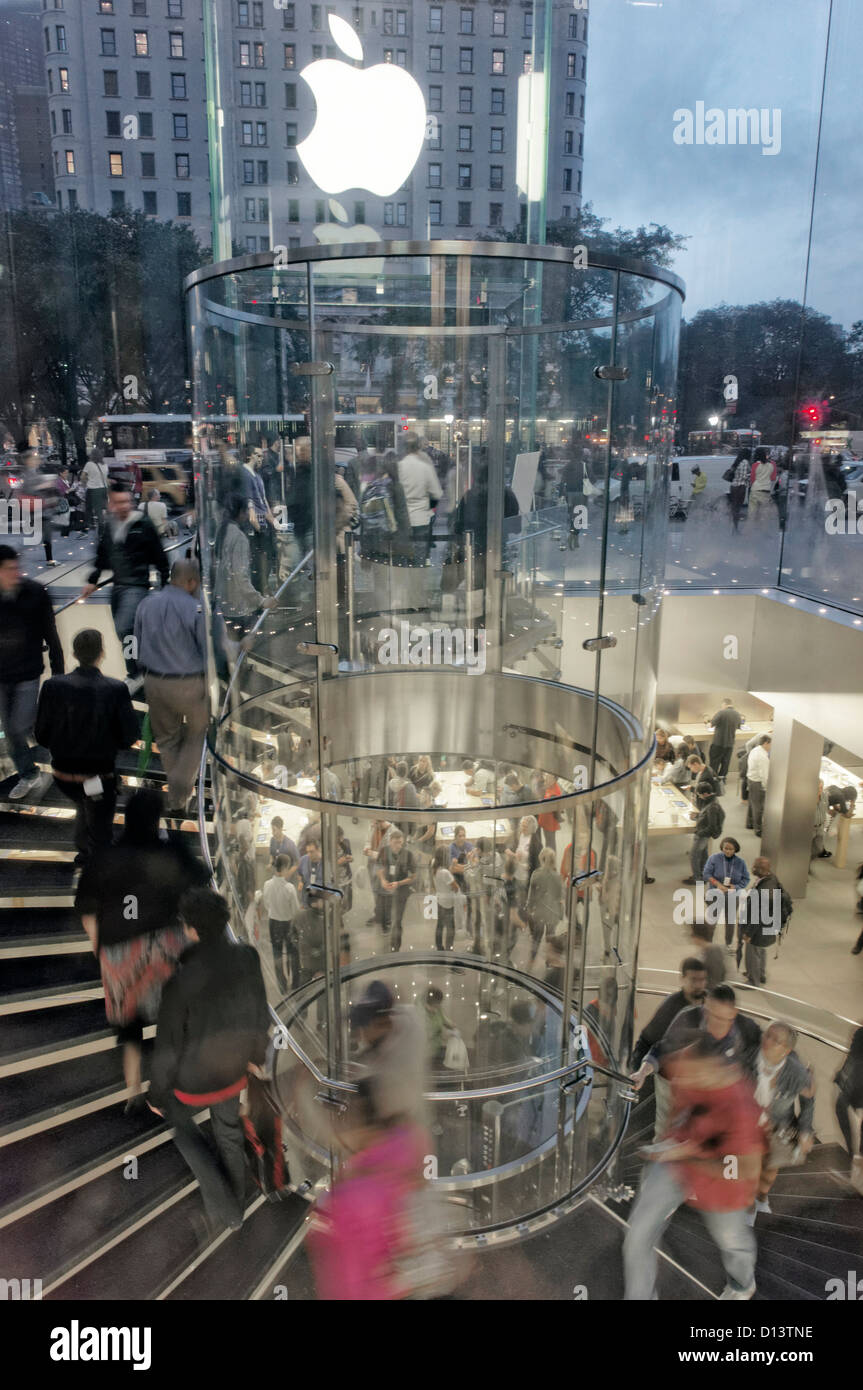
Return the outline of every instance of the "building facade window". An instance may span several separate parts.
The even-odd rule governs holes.
[[[58,69],[58,88],[61,93],[68,93],[70,89],[68,69],[62,67]]]
[[[431,162],[428,166],[428,187],[438,188],[442,187],[442,165],[437,162]]]
[[[432,72],[440,72],[443,70],[442,63],[442,47],[434,45],[429,47],[428,70]]]
[[[504,50],[492,49],[491,69],[492,75],[504,75],[506,70],[506,55]]]
[[[502,226],[503,220],[503,204],[498,202],[494,202],[489,204],[489,226],[494,227],[498,227]]]
[[[574,137],[572,129],[569,129],[564,132],[564,154],[569,155],[573,154],[574,144]]]
[[[472,186],[472,166],[469,164],[459,164],[458,169],[458,187],[461,189],[470,189]]]
[[[523,19],[523,38],[533,38],[533,22],[534,18],[532,9],[525,11]]]
[[[458,145],[457,147],[459,151],[469,151],[473,149],[472,140],[472,126],[458,126]]]
[[[190,155],[182,152],[175,154],[175,178],[179,180],[188,180],[190,177]]]
[[[116,56],[117,52],[116,43],[116,31],[113,29],[101,29],[100,33],[101,45],[101,52],[102,56]]]
[[[135,56],[140,57],[149,57],[149,42],[148,31],[142,31],[134,31],[133,38]]]
[[[474,70],[474,51],[472,47],[460,47],[459,52],[459,72],[465,74],[472,74]]]
[[[123,190],[111,190],[111,213],[122,213],[125,209],[126,205],[125,194]]]
[[[492,15],[492,28],[491,32],[493,37],[502,37],[506,35],[506,10],[493,10]]]
[[[563,190],[567,192],[572,192],[572,168],[565,168],[563,171]]]
[[[566,117],[573,117],[575,114],[575,93],[569,90],[565,95],[565,111],[564,113]]]
[[[523,52],[522,73],[527,75],[533,71],[533,63],[532,54],[528,51]]]
[[[146,215],[153,216],[157,215],[157,194],[155,190],[145,190],[142,195],[143,199],[143,210]]]
[[[152,96],[151,87],[151,74],[147,71],[136,71],[136,95],[139,97],[148,98]]]
[[[288,69],[293,69],[296,65],[296,55],[295,44],[283,44],[284,60],[284,67]]]
[[[72,114],[71,109],[64,109],[62,111],[62,129],[64,134],[72,134]]]
[[[468,201],[459,201],[457,204],[457,225],[462,226],[471,226],[471,210],[472,204]]]
[[[255,183],[254,164],[254,160],[242,160],[242,182],[247,185]]]
[[[171,73],[170,77],[171,83],[171,100],[185,100],[187,95],[186,82],[186,77],[184,73]]]
[[[65,175],[73,175],[76,173],[75,162],[75,155],[73,150],[65,150]]]
[[[491,114],[504,114],[505,110],[505,89],[497,88],[491,88],[491,101],[490,110]]]
[[[295,148],[297,144],[297,136],[298,128],[295,123],[286,123],[286,145],[290,148]]]
[[[295,3],[289,3],[284,6],[282,13],[283,17],[283,28],[291,30],[295,28]]]
[[[442,87],[438,85],[431,85],[428,90],[428,102],[427,109],[431,112],[440,112],[442,109]]]
[[[182,32],[171,32],[169,35],[169,55],[171,59],[182,59],[185,57],[184,46],[184,36]]]
[[[183,18],[183,0],[167,0],[167,18]]]
[[[504,128],[493,127],[490,131],[490,152],[503,152],[504,148]]]
[[[110,137],[120,137],[121,133],[121,113],[118,111],[110,110],[105,112],[106,124],[106,134]]]
[[[180,217],[190,217],[192,212],[191,203],[191,194],[188,192],[177,192],[177,215]]]
[[[299,183],[299,164],[295,161],[287,161],[286,166],[286,183],[295,185]]]
[[[497,165],[491,165],[489,172],[489,185],[491,189],[496,190],[503,188],[503,166]]]
[[[119,95],[119,91],[118,70],[103,70],[103,95],[110,97],[114,97]]]
[[[441,225],[442,219],[442,203],[438,200],[433,200],[429,202],[429,226],[437,226]]]
[[[55,25],[56,48],[58,52],[68,52],[65,26]]]
[[[577,40],[578,36],[578,17],[575,13],[568,16],[568,38],[572,40]]]
[[[459,87],[459,99],[458,108],[461,113],[473,113],[473,89],[470,87]]]
[[[188,122],[188,117],[184,114],[174,114],[172,118],[173,130],[173,139],[189,139]]]
[[[443,33],[443,10],[442,6],[430,6],[428,13],[428,32],[435,33]]]
[[[138,112],[139,134],[140,138],[153,138],[154,133],[153,122],[153,112]]]
[[[76,188],[71,188],[67,190],[68,205],[70,212],[78,209],[78,196]]]
[[[474,33],[474,13],[472,8],[461,7],[460,11],[459,24],[459,33],[469,35]]]
[[[576,77],[576,71],[577,55],[571,51],[567,56],[566,73],[567,78],[571,79]]]
[[[109,152],[108,156],[109,176],[113,178],[123,176],[123,154],[120,152]]]
[[[141,178],[155,178],[156,174],[155,159],[155,154],[151,152],[142,152],[140,157],[141,159]]]
[[[354,201],[353,220],[354,224],[360,224],[365,222],[366,213],[365,212],[365,201]]]
[[[295,83],[284,83],[285,101],[285,106],[289,109],[296,109],[297,103],[297,89]]]

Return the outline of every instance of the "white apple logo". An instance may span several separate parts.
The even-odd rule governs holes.
[[[313,181],[326,193],[335,194],[351,188],[362,188],[385,198],[403,185],[416,163],[424,140],[426,119],[425,101],[419,85],[405,69],[387,62],[365,69],[354,68],[341,61],[327,59],[313,62],[299,74],[309,83],[317,103],[317,121],[308,137],[296,147],[298,154]],[[362,62],[364,52],[358,35],[346,21],[334,15],[327,16],[334,41],[349,58]]]

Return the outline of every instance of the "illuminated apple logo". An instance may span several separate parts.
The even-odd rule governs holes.
[[[317,121],[309,136],[296,147],[298,154],[313,181],[326,193],[335,194],[351,188],[362,188],[385,198],[404,184],[419,157],[425,134],[426,114],[425,101],[419,85],[405,69],[387,62],[363,70],[330,58],[313,62],[300,73],[310,86],[317,102]],[[330,30],[339,48],[352,60],[363,61],[363,48],[355,29],[338,16],[328,15]]]

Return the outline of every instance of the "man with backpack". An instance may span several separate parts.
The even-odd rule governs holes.
[[[738,963],[742,946],[744,957],[744,972],[751,985],[766,985],[766,968],[769,948],[778,941],[793,910],[793,901],[772,870],[769,859],[760,856],[752,863],[753,884],[742,904],[739,920]]]

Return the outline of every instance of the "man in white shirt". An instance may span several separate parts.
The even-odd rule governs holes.
[[[747,757],[747,778],[749,793],[749,809],[747,817],[747,827],[753,829],[757,836],[761,836],[765,797],[769,774],[769,755],[771,740],[769,736],[763,735]]]
[[[300,963],[296,931],[292,923],[301,909],[295,885],[287,879],[293,864],[291,856],[279,854],[275,859],[273,876],[265,882],[262,892],[262,901],[269,918],[269,931],[275,969],[280,990],[284,993],[298,985],[300,977]],[[285,964],[290,965],[291,985],[289,984]]]
[[[414,544],[415,564],[425,564],[430,549],[430,524],[432,517],[432,508],[442,497],[442,489],[434,467],[428,455],[420,449],[418,436],[413,432],[409,432],[403,437],[407,452],[398,462],[399,479],[405,495]]]

